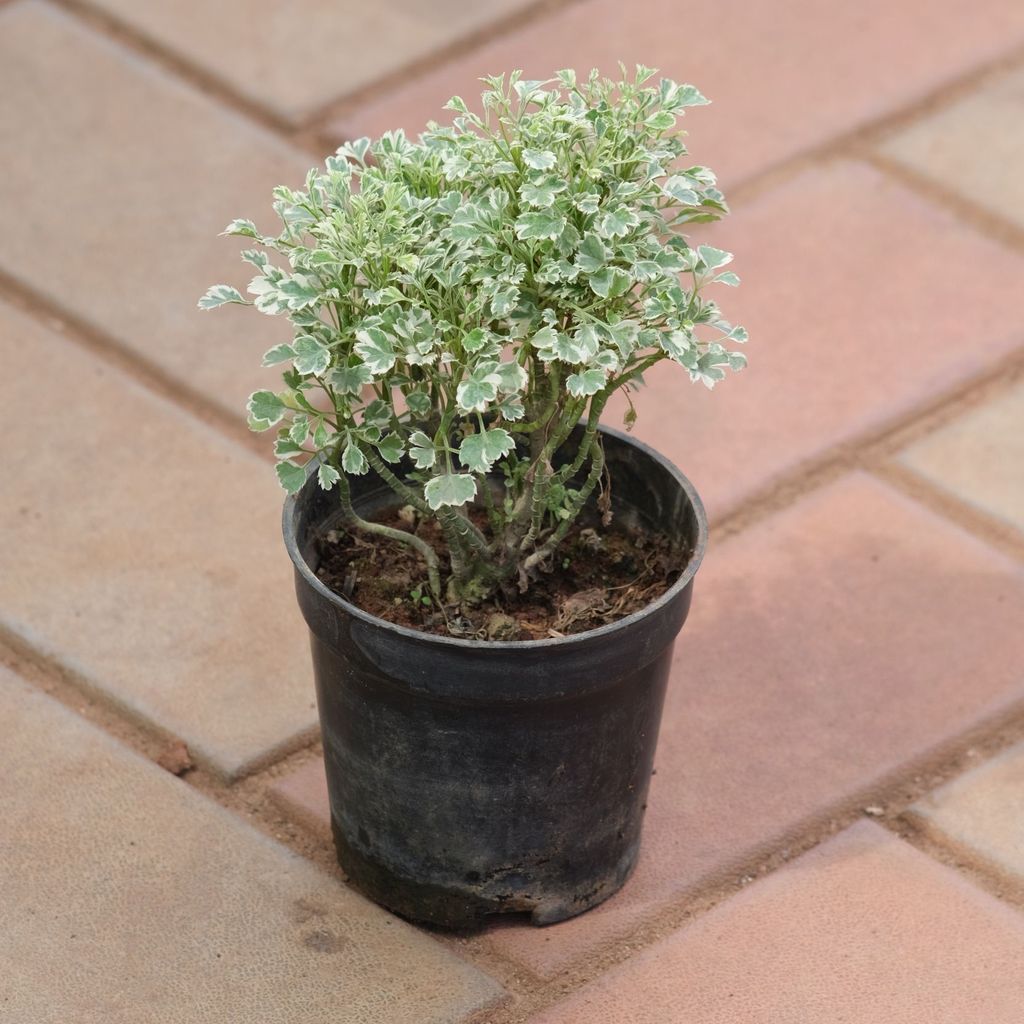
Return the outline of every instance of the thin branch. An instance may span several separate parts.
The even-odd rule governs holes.
[[[375,534],[404,544],[413,548],[419,553],[426,563],[430,590],[439,603],[442,599],[438,556],[431,546],[421,538],[410,533],[381,524],[365,520],[356,513],[352,505],[350,489],[346,475],[342,472],[338,481],[342,510],[347,521],[352,525],[365,532]]]
[[[524,560],[520,568],[520,589],[525,591],[530,572],[554,552],[565,537],[600,480],[604,469],[605,460],[600,438],[596,437],[592,443],[593,457],[590,470],[584,483],[569,507],[567,517],[560,522],[558,526],[541,547],[537,549]]]

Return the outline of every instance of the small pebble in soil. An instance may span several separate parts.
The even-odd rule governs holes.
[[[165,745],[156,757],[156,763],[165,770],[176,776],[180,776],[194,767],[189,751],[185,743],[180,740],[174,740]]]

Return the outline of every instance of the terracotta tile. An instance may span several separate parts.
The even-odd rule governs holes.
[[[882,1021],[912,1024],[1018,1024],[1024,999],[1024,917],[873,824],[861,823],[730,900],[541,1015],[533,1024],[737,1024],[741,1022],[877,1024]]]
[[[86,29],[50,6],[32,2],[0,7],[0,138],[18,141],[6,147],[0,205],[0,269],[98,329],[175,380],[245,420],[245,401],[250,391],[273,384],[275,372],[259,367],[264,350],[282,340],[283,322],[246,308],[199,312],[197,299],[212,283],[227,282],[244,290],[252,275],[238,257],[241,239],[216,237],[233,217],[250,217],[269,230],[273,219],[271,189],[280,182],[300,186],[314,160],[220,107],[175,78]]]
[[[736,290],[722,288],[718,300],[730,319],[750,329],[749,367],[709,392],[672,363],[659,364],[648,376],[648,387],[634,397],[640,415],[634,432],[673,459],[694,482],[715,518],[828,448],[879,428],[986,368],[1024,344],[1024,327],[1006,297],[1024,287],[1024,259],[976,235],[947,215],[866,166],[841,164],[804,174],[738,210],[728,221],[707,228],[704,235],[716,245],[734,251],[742,285]],[[950,303],[949,251],[963,256],[956,272],[958,301]],[[606,412],[606,421],[617,423],[626,405],[619,399]]]
[[[714,108],[693,112],[689,126],[695,159],[716,168],[725,183],[733,183],[913,101],[946,82],[1018,44],[1024,37],[1024,8],[1014,0],[917,0],[895,4],[882,0],[867,0],[858,4],[823,4],[815,0],[779,0],[718,6],[650,0],[625,4],[617,0],[591,0],[538,19],[392,92],[368,99],[334,127],[340,134],[376,134],[395,127],[418,132],[430,118],[443,119],[443,104],[454,93],[468,99],[479,96],[478,77],[523,68],[529,77],[544,78],[567,65],[585,71],[595,66],[614,74],[619,60],[652,66],[677,79],[694,83],[714,102]]]
[[[415,0],[395,0],[374,4],[343,0],[290,0],[286,5],[253,4],[248,0],[220,0],[215,5],[194,0],[144,4],[129,0],[96,0],[97,5],[208,73],[229,83],[234,89],[285,118],[298,120],[313,108],[400,72],[404,67],[530,5],[533,0],[475,0],[471,3],[449,0],[420,3]]]
[[[1019,886],[1024,885],[1024,745],[1018,744],[992,760],[980,765],[920,800],[911,810],[930,832],[942,841],[950,841],[1012,879]]]
[[[0,704],[5,736],[0,748],[0,847],[5,905],[13,910],[0,933],[2,1019],[16,1024],[73,1021],[77,1024],[206,1024],[215,1021],[333,1024],[341,1020],[372,1024],[454,1024],[500,995],[497,984],[429,938],[380,910],[307,862],[255,831],[192,788],[124,748],[68,710],[0,669]]]
[[[281,809],[308,829],[319,832],[330,842],[330,816],[328,792],[323,760],[319,757],[306,763],[299,768],[274,780],[269,789],[270,794]]]
[[[0,347],[4,368],[0,389],[6,411],[6,450],[0,503],[5,538],[0,559],[0,622],[134,714],[185,741],[195,758],[229,777],[316,729],[315,699],[305,628],[295,602],[291,568],[280,537],[281,493],[269,463],[231,444],[100,361],[9,308],[0,308]]]
[[[990,81],[941,110],[919,120],[887,141],[881,148],[883,152],[976,204],[1024,227],[1024,136],[1019,129],[1024,116],[1024,70],[1018,69]]]
[[[1024,699],[1019,623],[1024,620],[1024,572],[965,533],[870,478],[854,474],[711,552],[697,580],[693,611],[676,646],[675,668],[660,739],[641,860],[634,878],[620,895],[587,915],[546,930],[506,929],[495,932],[494,944],[544,975],[552,975],[608,939],[625,935],[633,925],[706,879],[726,873],[766,843],[780,843],[804,823],[862,792],[999,710]]]
[[[914,444],[901,455],[899,460],[938,486],[965,502],[1024,531],[1024,386],[1020,386],[990,401]]]
[[[494,947],[545,977],[554,976],[594,949],[627,935],[638,923],[713,878],[728,876],[744,862],[935,750],[958,734],[1024,698],[1019,624],[1024,618],[1024,577],[1019,568],[970,536],[869,477],[855,474],[712,550],[697,579],[693,610],[677,644],[639,867],[620,895],[577,919],[544,929],[508,925],[490,933]],[[329,812],[316,773],[309,769],[294,783],[302,808],[316,808],[326,829]]]

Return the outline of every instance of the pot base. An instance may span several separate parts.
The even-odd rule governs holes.
[[[400,876],[353,846],[344,835],[336,820],[332,817],[332,830],[338,862],[347,875],[349,884],[375,902],[401,917],[417,923],[453,930],[477,930],[485,924],[488,917],[505,914],[529,915],[530,923],[537,926],[550,925],[578,915],[605,901],[622,888],[634,869],[639,849],[639,840],[630,845],[612,872],[596,886],[581,894],[534,895],[493,893],[495,882],[484,879],[454,889]]]

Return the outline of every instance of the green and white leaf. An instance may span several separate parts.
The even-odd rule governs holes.
[[[708,271],[714,270],[731,262],[733,258],[733,254],[707,245],[702,245],[698,247],[700,259],[704,266]]]
[[[603,298],[615,298],[628,292],[632,286],[633,282],[629,274],[618,268],[606,268],[591,275],[588,280],[591,290],[597,295]]]
[[[305,469],[289,461],[278,462],[275,468],[280,485],[289,493],[293,494],[299,491],[305,483],[306,475]]]
[[[456,396],[459,407],[466,412],[482,412],[486,410],[488,404],[496,399],[498,386],[502,383],[502,378],[488,363],[471,373],[468,379],[459,384],[456,392]]]
[[[527,166],[536,170],[547,170],[553,168],[557,162],[556,154],[548,150],[543,150],[527,148],[522,151],[522,157]]]
[[[585,273],[592,274],[604,267],[611,253],[596,234],[588,233],[583,239],[579,247],[575,261],[577,267]]]
[[[288,304],[286,298],[281,294],[276,281],[265,275],[258,275],[252,279],[247,290],[256,297],[253,303],[257,310],[268,315],[279,315],[288,312]]]
[[[419,469],[429,469],[436,463],[436,452],[432,439],[422,431],[414,431],[409,438],[410,447],[409,454],[415,466]]]
[[[535,179],[524,184],[520,190],[520,195],[523,201],[530,206],[537,208],[546,208],[552,206],[557,195],[567,188],[566,182],[554,176]]]
[[[363,475],[368,471],[369,465],[367,459],[357,443],[350,439],[343,450],[341,462],[343,470],[349,475]]]
[[[396,363],[397,355],[389,338],[380,328],[371,327],[356,332],[356,343],[354,347],[355,352],[362,358],[366,366],[375,377],[380,376],[392,368]]]
[[[576,397],[589,396],[597,393],[604,387],[606,380],[606,375],[604,370],[596,368],[591,368],[580,372],[570,374],[566,379],[566,387],[570,394]]]
[[[294,353],[293,365],[296,371],[304,375],[309,374],[319,375],[324,373],[330,363],[331,356],[329,349],[313,336],[306,334],[298,335],[293,343]]]
[[[292,423],[288,431],[288,435],[295,444],[303,444],[309,435],[311,423],[308,416],[304,413],[293,415]]]
[[[519,299],[520,291],[517,286],[512,285],[492,291],[491,298],[491,308],[493,315],[497,318],[502,318],[508,315],[515,307]]]
[[[400,462],[404,453],[404,445],[401,437],[397,433],[392,433],[385,436],[374,445],[384,461],[393,464]]]
[[[490,333],[484,328],[476,327],[462,337],[462,345],[465,352],[472,354],[484,348],[490,342]]]
[[[250,304],[235,287],[219,284],[211,287],[198,301],[198,309],[207,310],[231,303],[246,305]]]
[[[408,393],[406,397],[406,403],[409,410],[417,416],[422,417],[427,417],[433,407],[433,403],[429,394],[422,390],[415,390]]]
[[[263,367],[270,367],[285,362],[289,361],[294,357],[295,353],[291,345],[287,344],[280,344],[267,351],[264,355],[262,363]]]
[[[285,276],[278,286],[278,290],[290,310],[301,310],[318,302],[321,296],[321,290],[319,284],[314,278],[300,273],[296,273],[290,277]]]
[[[233,219],[221,233],[223,235],[251,237],[257,239],[261,237],[255,225],[251,220],[245,219]]]
[[[330,491],[340,478],[340,474],[335,467],[325,462],[321,462],[317,472],[319,486],[326,491]]]
[[[426,483],[424,490],[424,496],[429,507],[435,511],[445,506],[461,506],[474,498],[476,494],[476,482],[473,476],[468,474],[454,474],[450,473],[434,477]]]
[[[286,411],[285,405],[277,395],[267,390],[262,390],[252,393],[247,404],[250,428],[260,431],[268,429],[281,420]]]
[[[336,367],[330,371],[328,381],[335,390],[344,395],[360,395],[363,388],[373,380],[373,374],[368,366],[361,364]]]
[[[505,395],[517,393],[523,390],[528,382],[529,376],[526,370],[515,361],[500,362],[493,373],[499,378],[498,387],[499,394]]]
[[[539,239],[557,239],[565,228],[566,222],[564,217],[554,212],[540,211],[521,214],[514,223],[517,236],[522,240]]]
[[[491,428],[484,431],[469,435],[462,442],[458,451],[460,462],[468,469],[477,473],[488,473],[494,464],[514,449],[515,445],[512,435],[502,428]]]
[[[639,225],[639,217],[634,211],[625,206],[618,206],[606,211],[598,217],[596,229],[598,234],[605,239],[612,239],[627,235],[631,230]]]

